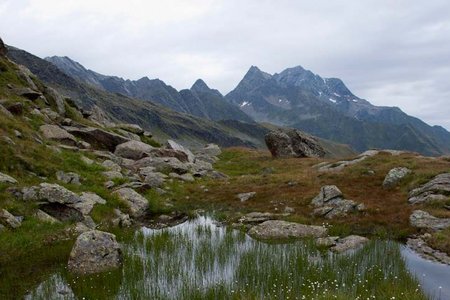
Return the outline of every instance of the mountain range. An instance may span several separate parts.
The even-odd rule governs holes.
[[[190,121],[174,122],[184,130],[169,130],[168,134],[190,133],[186,136],[199,135],[203,141],[216,136],[214,141],[224,145],[220,140],[225,136],[225,145],[263,146],[262,138],[271,125],[293,127],[334,143],[347,144],[357,151],[362,151],[373,148],[407,150],[435,156],[450,153],[450,132],[439,126],[430,126],[419,119],[408,115],[396,107],[386,107],[374,106],[369,102],[354,95],[339,78],[324,78],[299,66],[274,74],[263,72],[257,66],[252,66],[234,90],[224,96],[218,90],[212,89],[201,79],[197,80],[191,88],[178,91],[161,80],[144,77],[136,81],[126,80],[116,76],[103,75],[88,69],[68,57],[48,57],[43,60],[33,56],[34,63],[39,60],[39,68],[34,67],[25,51],[11,47],[9,55],[19,63],[24,64],[45,81],[66,92],[70,96],[80,100],[82,104],[99,105],[114,116],[139,123],[145,127],[146,122],[159,129],[160,123],[156,126],[154,119],[159,118],[165,120],[171,119],[174,115],[189,119]],[[158,111],[150,120],[140,109],[126,105],[109,107],[111,103],[126,103],[135,101],[141,98],[136,107],[146,106]],[[170,112],[171,118],[164,118],[160,111]],[[210,127],[222,133],[217,136],[214,130],[210,131]],[[88,90],[91,97],[85,96]],[[92,100],[93,92],[97,95]]]

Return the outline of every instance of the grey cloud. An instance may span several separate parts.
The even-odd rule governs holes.
[[[355,94],[378,105],[398,106],[408,113],[421,118],[432,125],[438,124],[450,129],[450,87],[448,83],[450,70],[450,1],[367,0],[327,1],[268,0],[226,1],[199,0],[195,1],[171,1],[172,5],[161,5],[159,1],[131,0],[123,5],[123,1],[90,1],[91,5],[80,5],[85,1],[74,1],[66,8],[56,0],[41,0],[39,10],[33,1],[6,0],[0,7],[0,33],[7,42],[42,56],[53,55],[67,55],[98,72],[136,79],[143,76],[158,77],[179,89],[188,87],[198,78],[202,78],[210,85],[226,93],[236,85],[250,66],[255,65],[270,73],[279,72],[288,67],[300,65],[322,76],[341,78]]]

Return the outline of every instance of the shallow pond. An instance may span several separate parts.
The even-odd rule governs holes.
[[[134,237],[124,244],[124,267],[120,270],[100,275],[84,277],[73,277],[64,270],[53,274],[27,295],[25,299],[440,299],[450,299],[450,267],[432,263],[421,259],[415,254],[397,243],[386,241],[374,241],[358,251],[343,255],[337,255],[315,248],[313,241],[298,241],[285,244],[260,242],[252,239],[240,231],[218,226],[209,218],[202,217],[174,227],[161,230],[143,228],[135,233]]]

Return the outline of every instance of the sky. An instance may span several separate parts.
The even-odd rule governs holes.
[[[143,0],[0,0],[0,35],[5,43],[24,49],[40,57],[57,55],[70,57],[90,69],[106,75],[114,75],[129,79],[138,79],[142,77],[159,78],[178,89],[189,88],[198,77],[224,94],[232,90],[242,78],[251,65],[255,65],[269,73],[278,73],[286,68],[300,65],[323,77],[340,77],[355,95],[380,106],[397,106],[407,113],[420,118],[432,125],[440,125],[450,130],[450,0],[310,0],[167,0],[163,1]]]

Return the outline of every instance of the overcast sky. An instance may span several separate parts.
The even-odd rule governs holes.
[[[67,56],[100,73],[134,79],[142,77],[159,78],[178,89],[190,87],[197,78],[203,78],[210,87],[216,88],[225,94],[234,88],[252,64],[269,73],[279,72],[288,67],[300,65],[324,77],[340,77],[356,95],[378,105],[397,106],[412,115],[419,117],[432,125],[439,124],[450,130],[450,0],[345,0],[310,0],[225,0],[221,1],[199,0],[167,0],[163,1],[135,0],[0,0],[0,35],[6,43],[26,50],[41,57],[54,55]]]

